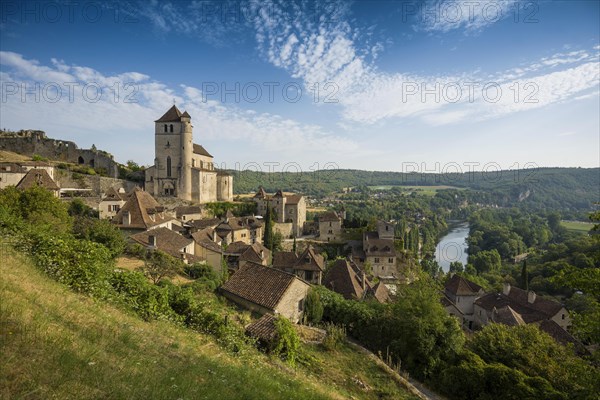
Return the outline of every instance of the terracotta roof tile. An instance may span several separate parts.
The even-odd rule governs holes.
[[[190,239],[186,238],[179,234],[167,228],[162,227],[160,228],[152,229],[132,235],[130,238],[135,241],[145,246],[150,246],[150,236],[154,236],[156,242],[156,248],[169,254],[172,256],[179,258],[181,253],[181,249],[194,242]]]
[[[261,318],[248,325],[246,328],[246,332],[248,335],[260,340],[268,342],[274,339],[277,333],[275,323],[277,317],[271,314],[264,314]]]
[[[456,295],[462,296],[469,295],[475,295],[483,293],[483,288],[480,286],[456,274],[455,274],[446,282],[445,287],[446,292]]]
[[[134,189],[130,194],[128,199],[113,220],[119,227],[137,229],[147,229],[173,219],[161,213],[164,209],[150,194],[139,189]],[[130,212],[131,223],[128,225],[123,225],[123,218],[126,212]]]
[[[329,289],[341,294],[345,299],[363,299],[364,291],[362,288],[361,279],[346,259],[339,259],[331,266],[323,280],[323,285]]]
[[[45,169],[30,169],[27,173],[16,186],[16,188],[25,190],[37,186],[42,187],[48,190],[55,191],[60,189],[59,187],[51,177]]]

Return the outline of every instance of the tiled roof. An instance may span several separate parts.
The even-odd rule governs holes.
[[[231,243],[227,246],[226,251],[226,253],[231,254],[235,254],[240,255],[247,250],[250,245],[242,241],[237,241],[232,243]]]
[[[127,197],[125,193],[121,193],[113,187],[110,187],[103,196],[102,201],[126,201]]]
[[[204,147],[198,144],[193,144],[193,152],[196,154],[205,156],[210,157],[212,158],[213,156],[209,153],[207,151]]]
[[[364,291],[362,288],[361,279],[354,270],[346,259],[339,259],[331,266],[323,280],[323,285],[329,289],[341,294],[345,299],[359,299],[363,298]]]
[[[389,301],[390,301],[390,295],[389,291],[385,285],[384,285],[381,281],[376,284],[369,290],[368,289],[368,294],[372,296],[378,301],[381,303],[385,303]]]
[[[192,220],[185,222],[187,223],[185,224],[198,229],[203,229],[209,227],[215,227],[222,221],[218,218],[210,218],[212,219],[206,219]]]
[[[557,341],[565,345],[569,343],[574,343],[576,348],[582,346],[581,343],[568,332],[562,328],[555,322],[551,320],[545,320],[539,323],[539,329],[547,333],[551,336]]]
[[[446,292],[456,295],[462,296],[475,295],[479,294],[482,289],[482,287],[456,274],[455,274],[446,282],[445,287]]]
[[[60,189],[58,185],[53,180],[45,169],[30,169],[27,173],[16,186],[19,189],[25,190],[37,186],[42,187],[49,190],[55,191]]]
[[[298,262],[298,257],[296,253],[292,252],[285,252],[282,251],[274,253],[272,263],[273,267],[281,269],[290,268]]]
[[[335,212],[331,211],[330,212],[326,212],[320,215],[319,216],[319,222],[338,222],[340,221],[340,217]]]
[[[295,194],[291,195],[284,196],[286,197],[286,204],[293,205],[298,204],[303,197],[303,195]]]
[[[293,281],[299,278],[285,272],[253,263],[246,263],[235,273],[231,277],[221,288],[222,291],[230,293],[248,301],[266,308],[270,310],[274,310]]]
[[[271,314],[264,314],[261,318],[254,322],[250,324],[246,327],[246,332],[248,335],[260,340],[268,342],[274,339],[277,333],[275,323],[277,317]]]
[[[257,242],[253,244],[248,246],[248,247],[240,256],[240,261],[247,261],[262,264],[264,261],[269,259],[271,254],[270,250],[260,243]]]
[[[490,313],[495,309],[497,310],[509,306],[518,313],[519,313],[525,322],[528,323],[540,321],[548,318],[547,315],[532,308],[525,304],[520,303],[513,300],[501,293],[489,293],[476,300],[474,304],[478,305]]]
[[[266,198],[267,196],[267,195],[263,187],[261,185],[258,190],[256,194],[255,193],[254,198]]]
[[[163,227],[149,230],[132,235],[130,238],[135,241],[145,246],[150,246],[149,236],[154,236],[156,241],[156,248],[169,254],[175,257],[179,257],[182,249],[193,242],[191,239],[188,239],[177,233],[167,228]]]
[[[181,218],[183,215],[192,214],[199,214],[203,211],[202,210],[200,206],[180,206],[175,208],[176,216],[177,218]]]
[[[522,304],[526,304],[527,306],[545,314],[551,317],[555,315],[564,307],[561,304],[555,301],[545,299],[539,296],[535,296],[535,301],[532,303],[528,303],[528,291],[515,287],[511,287],[508,296],[513,300],[517,302]]]
[[[168,221],[172,219],[162,213],[163,208],[160,205],[149,193],[135,188],[130,194],[128,199],[113,220],[119,227],[138,229],[147,229],[151,227]],[[123,225],[123,217],[127,211],[130,213],[131,223],[128,225]],[[150,217],[153,216],[154,220]]]
[[[496,310],[492,316],[493,321],[497,323],[501,323],[510,326],[524,325],[525,322],[520,314],[514,310],[510,306],[506,306]]]
[[[155,121],[156,122],[179,122],[181,119],[182,114],[181,113],[178,108],[174,105],[162,116],[162,117]]]

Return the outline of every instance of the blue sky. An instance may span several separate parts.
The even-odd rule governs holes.
[[[399,171],[422,170],[513,169],[518,166],[600,166],[600,1],[519,1],[475,0],[316,2],[200,1],[66,2],[8,1],[2,2],[0,20],[1,127],[11,129],[42,129],[51,137],[73,140],[83,147],[95,146],[113,153],[118,161],[134,160],[148,166],[154,158],[153,124],[174,102],[192,115],[195,142],[203,144],[223,167],[262,169],[271,169],[333,167]]]

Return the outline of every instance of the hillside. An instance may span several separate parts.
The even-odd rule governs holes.
[[[0,366],[0,398],[121,399],[175,398],[222,399],[391,399],[414,398],[394,381],[385,370],[361,354],[346,347],[334,353],[324,353],[315,346],[307,347],[315,358],[317,367],[292,369],[258,352],[236,358],[222,349],[208,336],[196,333],[167,322],[144,322],[137,317],[73,292],[43,275],[26,258],[3,245],[0,275],[1,306],[0,311],[0,351],[4,358]]]
[[[479,172],[456,174],[430,174],[350,170],[326,170],[299,173],[285,172],[270,173],[250,171],[230,171],[234,176],[234,190],[239,194],[256,191],[260,184],[270,193],[279,189],[316,196],[325,196],[348,187],[379,186],[432,186],[447,185],[490,193],[497,204],[504,206],[517,204],[538,209],[589,210],[594,202],[600,201],[598,190],[600,186],[600,168],[539,168],[533,169],[495,172],[492,168],[488,173]]]

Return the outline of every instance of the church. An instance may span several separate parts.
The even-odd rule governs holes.
[[[205,203],[219,201],[233,201],[233,177],[224,171],[219,171],[214,168],[213,157],[203,146],[193,143],[191,117],[185,110],[182,114],[174,104],[161,118],[155,121],[155,152],[154,165],[145,170],[145,190],[155,197],[174,197],[196,203]]]

